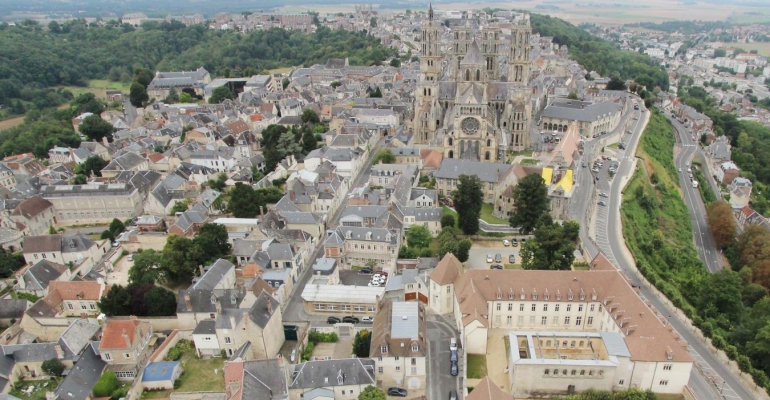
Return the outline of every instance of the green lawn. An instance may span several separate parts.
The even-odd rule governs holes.
[[[537,165],[540,161],[536,159],[530,158],[525,158],[520,161],[520,163],[522,166],[527,165]]]
[[[614,149],[618,149],[619,147],[619,143],[613,143],[606,146],[606,147]]]
[[[451,215],[454,217],[455,221],[455,227],[457,227],[458,217],[458,216],[457,212],[452,210],[452,209],[447,206],[442,206],[444,216],[445,215]]]
[[[481,379],[488,375],[487,374],[486,355],[468,354],[467,357],[467,379]]]
[[[521,264],[504,264],[504,268],[507,270],[516,269],[522,269],[522,268]]]
[[[482,206],[481,214],[480,218],[488,223],[493,224],[501,224],[508,225],[508,221],[495,217],[492,214],[494,205],[485,202]]]
[[[183,375],[179,378],[178,389],[173,390],[177,392],[197,392],[220,391],[224,389],[224,381],[223,366],[225,359],[216,357],[207,359],[196,358],[194,348],[184,354],[181,359],[183,370]],[[146,391],[142,394],[142,398],[168,398],[172,390],[164,390],[165,391],[154,391],[150,392]]]
[[[49,390],[53,391],[57,387],[59,382],[62,379],[54,379],[50,380],[46,379],[47,380],[39,380],[18,382],[10,393],[12,395],[23,400],[45,400],[45,393]],[[28,395],[20,390],[22,389],[26,389],[30,386],[34,386],[34,389],[32,393]]]
[[[130,88],[130,84],[125,83],[121,82],[112,82],[108,80],[102,80],[94,79],[89,81],[89,86],[90,88],[110,90],[115,90],[128,91]]]

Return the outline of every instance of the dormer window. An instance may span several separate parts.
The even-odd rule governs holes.
[[[568,295],[568,300],[571,301],[573,300],[573,295],[571,294]]]
[[[513,293],[509,293],[508,295],[508,299],[511,300],[513,300]]]
[[[419,346],[417,344],[413,344],[412,347],[412,352],[417,352],[419,350]]]
[[[381,345],[381,353],[385,354],[386,353],[388,352],[388,346],[386,345]]]
[[[548,301],[550,296],[548,295],[550,294],[545,294],[544,296],[544,300]]]
[[[498,292],[496,297],[497,297],[498,300],[502,299],[502,293]]]
[[[372,238],[372,234],[371,232],[367,232],[366,235],[366,240],[371,240]]]
[[[581,301],[585,300],[585,295],[583,294],[582,293],[579,297]]]
[[[536,300],[538,299],[538,295],[536,294],[532,294],[532,300]]]
[[[345,235],[346,239],[351,239],[352,237],[352,232],[350,231],[346,231]]]

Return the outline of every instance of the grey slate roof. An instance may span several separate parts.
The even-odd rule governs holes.
[[[235,265],[224,259],[218,259],[211,265],[204,268],[204,273],[193,285],[190,289],[207,290],[213,290],[231,270],[235,269]]]
[[[288,393],[288,384],[284,368],[287,368],[285,361],[277,359],[270,359],[266,360],[256,360],[244,362],[243,393],[242,399],[284,400],[289,398]]]
[[[62,253],[81,252],[86,251],[96,245],[94,241],[89,237],[79,232],[73,235],[62,236],[62,242],[61,249]]]
[[[45,290],[48,286],[50,282],[55,280],[59,277],[66,271],[67,267],[62,265],[50,262],[45,259],[39,261],[27,269],[22,276],[26,290]]]
[[[545,108],[542,113],[543,117],[555,118],[585,122],[590,122],[595,121],[603,117],[611,114],[620,112],[621,106],[613,101],[607,100],[596,103],[583,102],[575,100],[565,101],[567,100],[556,100],[554,103]]]
[[[97,354],[97,352],[93,349],[98,348],[98,342],[92,342],[76,362],[68,375],[55,391],[56,399],[67,400],[84,400],[89,397],[94,386],[101,376],[106,364]]]
[[[456,159],[443,159],[439,168],[434,174],[435,177],[441,179],[458,179],[460,175],[477,175],[482,182],[491,182],[496,183],[503,176],[508,173],[513,166],[509,164],[498,163],[480,162]]]
[[[28,300],[20,299],[12,299],[0,299],[0,319],[12,319],[10,318],[18,319],[22,317],[24,313],[32,304]]]
[[[297,365],[293,365],[293,379],[290,385],[290,389],[310,389],[324,387],[331,387],[340,386],[338,383],[338,375],[343,375],[343,380],[342,385],[375,385],[374,360],[359,358],[352,358],[350,359],[338,359],[332,360],[310,361]]]
[[[16,362],[41,362],[53,358],[57,358],[58,356],[55,343],[28,343],[30,344],[12,345],[3,346],[3,350],[6,355],[12,354],[13,357]]]
[[[79,355],[101,328],[100,325],[93,324],[83,319],[77,319],[64,331],[57,342],[61,347],[66,358],[73,358],[78,355]]]
[[[235,289],[216,290],[194,289],[188,290],[180,290],[178,298],[177,313],[184,313],[188,312],[201,313],[216,313],[216,305],[212,300],[212,296],[219,301],[222,309],[237,308],[243,299],[244,293]],[[186,296],[189,296],[190,306],[188,311]]]
[[[193,335],[200,334],[205,334],[212,335],[216,333],[215,320],[211,319],[205,319],[207,320],[200,321],[192,333]]]

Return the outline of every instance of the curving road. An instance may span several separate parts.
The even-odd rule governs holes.
[[[691,224],[693,228],[694,241],[699,257],[705,264],[711,273],[717,272],[724,267],[722,261],[721,252],[716,245],[711,234],[708,226],[705,206],[698,188],[693,188],[691,179],[688,170],[694,157],[700,149],[697,143],[692,140],[691,133],[674,118],[665,115],[671,122],[677,138],[677,145],[680,146],[680,151],[675,158],[675,162],[679,175],[682,195],[690,214]],[[706,161],[701,154],[699,159]]]
[[[618,170],[612,182],[608,182],[604,177],[606,166],[600,171],[598,185],[592,185],[593,176],[577,178],[584,191],[592,187],[608,193],[607,206],[597,206],[596,229],[597,241],[593,242],[589,237],[588,228],[584,222],[592,201],[596,200],[596,190],[591,193],[582,193],[581,201],[576,204],[576,209],[571,212],[581,224],[581,235],[588,258],[592,258],[601,250],[613,263],[618,269],[622,269],[629,277],[632,283],[639,286],[641,299],[648,301],[664,318],[667,314],[670,324],[688,345],[688,350],[695,361],[695,366],[688,385],[698,399],[754,399],[753,395],[698,338],[689,325],[679,319],[675,309],[664,296],[659,297],[637,271],[633,260],[627,258],[620,218],[620,207],[622,203],[622,190],[634,171],[634,155],[641,135],[648,122],[649,112],[641,110],[629,113],[632,117],[639,116],[639,120],[631,120],[630,128],[632,133],[626,140],[628,147],[626,151],[618,153]],[[589,164],[593,156],[587,146],[583,156]]]

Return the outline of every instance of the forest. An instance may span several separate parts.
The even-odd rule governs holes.
[[[658,85],[663,91],[669,88],[669,78],[665,71],[655,62],[649,56],[630,51],[623,51],[613,44],[561,19],[543,15],[531,13],[531,22],[533,31],[543,36],[552,36],[554,43],[568,46],[570,57],[590,71],[595,71],[605,77],[611,78],[615,77],[624,80],[633,80],[651,90]]]
[[[312,35],[275,28],[268,30],[244,33],[206,29],[203,25],[186,26],[179,22],[145,22],[140,30],[113,20],[103,27],[87,25],[83,20],[75,20],[62,24],[54,22],[45,27],[30,23],[25,26],[0,25],[0,104],[9,107],[14,106],[14,99],[43,102],[37,108],[47,101],[53,106],[64,102],[59,99],[46,100],[44,95],[55,96],[56,91],[39,92],[45,88],[60,86],[86,86],[90,79],[108,79],[114,81],[130,82],[135,68],[142,67],[152,70],[193,70],[203,66],[214,76],[221,77],[249,76],[265,70],[289,66],[306,66],[326,62],[328,58],[348,57],[351,65],[370,65],[380,63],[396,54],[395,50],[381,46],[379,40],[362,32],[352,32],[321,27]]]
[[[702,21],[698,20],[682,21],[664,21],[659,23],[649,22],[643,22],[628,24],[624,25],[627,27],[639,27],[651,30],[655,30],[670,33],[678,32],[687,35],[709,31],[715,29],[727,29],[733,27],[735,24],[725,21]]]

